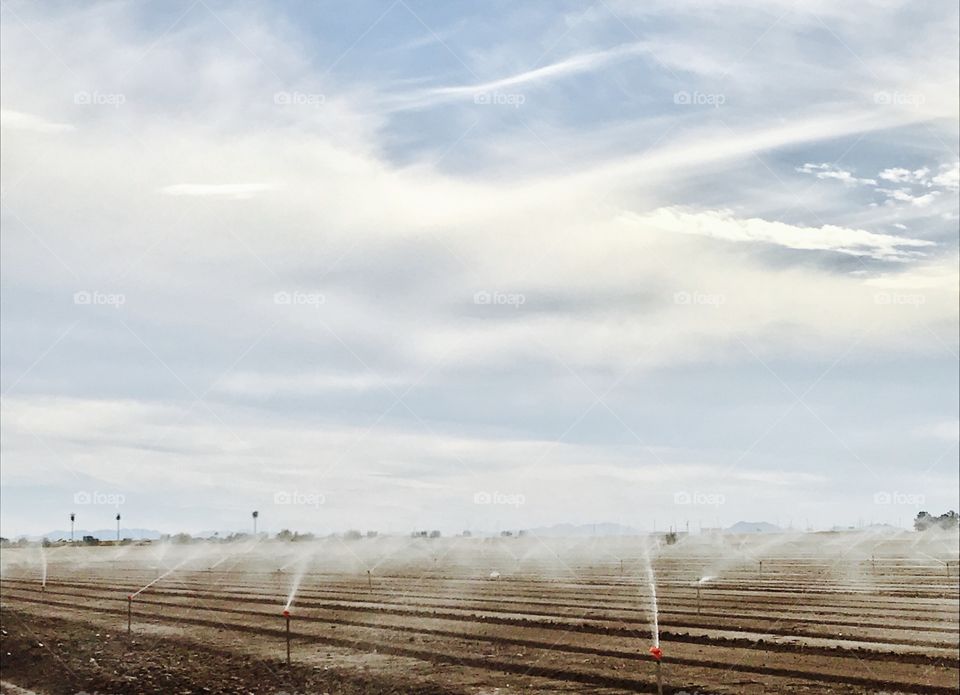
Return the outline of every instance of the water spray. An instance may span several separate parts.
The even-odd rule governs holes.
[[[655,662],[657,690],[658,695],[663,695],[661,664],[662,656],[663,656],[662,649],[658,646],[653,646],[648,650]]]
[[[699,578],[695,585],[696,587],[696,605],[697,615],[701,615],[701,587],[714,578],[713,574],[708,576],[704,576]]]
[[[662,657],[662,651],[660,648],[659,631],[658,608],[656,589],[656,580],[652,564],[649,555],[649,551],[646,545],[642,545],[643,553],[646,566],[647,581],[650,594],[650,622],[651,635],[654,645],[650,647],[649,652],[656,662],[656,675],[657,679],[658,695],[662,695],[662,681],[660,661]]]
[[[287,608],[282,613],[285,620],[286,634],[286,661],[288,668],[291,664],[291,613]]]

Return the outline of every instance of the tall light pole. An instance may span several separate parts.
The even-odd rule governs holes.
[[[253,533],[255,537],[257,534],[257,520],[259,515],[259,511],[253,511],[252,513],[253,525]]]
[[[120,525],[121,517],[120,513],[116,513],[117,531],[117,539],[116,537],[118,544],[120,541]]]
[[[70,538],[72,544],[74,541],[74,529],[75,517],[75,513],[70,513],[70,525],[71,523]]]

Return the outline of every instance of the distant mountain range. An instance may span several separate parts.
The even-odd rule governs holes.
[[[780,526],[767,522],[754,522],[740,521],[725,529],[725,533],[738,534],[763,533],[778,533],[784,531]]]

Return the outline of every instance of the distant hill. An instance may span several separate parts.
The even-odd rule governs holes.
[[[616,523],[578,524],[558,524],[550,526],[527,529],[528,534],[543,537],[575,537],[634,535],[640,533],[637,529]]]
[[[778,533],[784,530],[780,527],[771,523],[762,521],[756,522],[739,521],[726,529],[726,533],[739,534],[764,533]]]

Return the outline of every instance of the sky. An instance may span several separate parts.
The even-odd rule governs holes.
[[[119,512],[125,526],[166,531],[247,530],[257,509],[261,530],[499,530],[608,521],[644,529],[725,526],[746,518],[799,528],[876,523],[908,525],[917,512],[958,509],[958,188],[958,10],[955,3],[752,0],[438,3],[426,2],[9,2],[0,7],[2,295],[0,533],[8,537],[67,528],[73,511],[79,528],[110,528]]]

